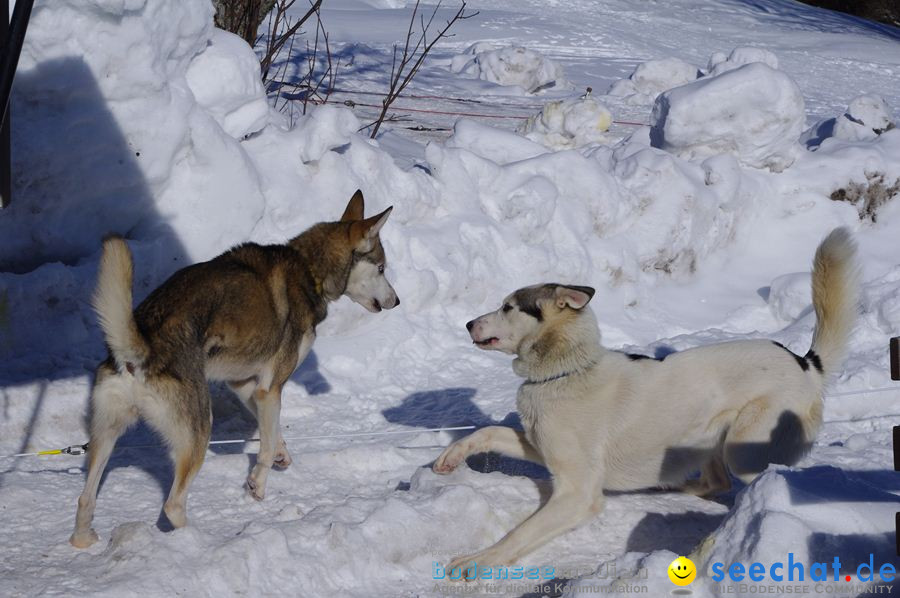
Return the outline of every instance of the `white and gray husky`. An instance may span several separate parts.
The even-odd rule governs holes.
[[[730,488],[730,473],[748,484],[771,463],[794,464],[808,451],[822,422],[822,394],[829,377],[840,369],[856,314],[858,278],[853,240],[845,229],[836,229],[817,247],[812,276],[812,293],[817,322],[811,348],[805,356],[796,355],[777,343],[765,340],[745,340],[700,347],[656,359],[603,349],[596,320],[587,304],[595,291],[588,287],[545,284],[520,289],[507,297],[500,308],[466,324],[477,347],[514,354],[513,370],[525,380],[518,389],[517,406],[524,431],[498,426],[486,427],[450,445],[432,465],[436,473],[449,474],[470,455],[491,451],[545,465],[553,476],[553,494],[544,506],[490,548],[453,560],[447,569],[462,568],[477,575],[477,568],[508,564],[603,511],[604,489],[627,490],[663,486],[709,497]],[[699,479],[687,479],[698,471]]]

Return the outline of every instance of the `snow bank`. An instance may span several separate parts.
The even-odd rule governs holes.
[[[651,117],[651,138],[653,145],[667,150],[687,159],[703,158],[724,153],[733,154],[743,165],[780,172],[792,164],[800,148],[797,142],[805,120],[804,103],[800,90],[789,76],[762,63],[751,63],[712,77],[705,78],[662,94],[655,103]]]
[[[864,94],[852,99],[844,113],[836,117],[823,120],[817,123],[801,135],[801,142],[806,144],[809,149],[817,150],[824,140],[831,138],[853,141],[871,141],[883,133],[895,128],[895,120],[891,109],[883,98],[874,94]]]
[[[650,104],[663,92],[696,80],[701,73],[697,67],[677,58],[669,57],[661,59],[651,60],[639,65],[628,78],[617,81],[612,84],[607,94],[613,96],[621,97],[629,104]]]
[[[442,206],[470,222],[472,212],[488,215],[490,228],[473,238],[472,250],[498,256],[497,271],[503,271],[504,256],[526,257],[533,276],[584,277],[589,269],[616,285],[646,277],[690,275],[700,259],[731,241],[741,212],[752,209],[752,202],[737,203],[736,163],[716,160],[701,166],[682,161],[665,152],[635,142],[614,149],[598,146],[586,156],[571,150],[529,157],[523,151],[521,160],[509,163],[509,152],[486,140],[508,136],[483,125],[468,125],[461,130],[475,129],[479,134],[454,135],[444,147],[429,144],[425,157],[442,192]],[[697,185],[709,176],[711,183]]]
[[[792,174],[796,169],[793,180],[802,180],[807,189],[832,200],[838,205],[866,221],[891,222],[900,215],[900,202],[895,201],[900,192],[900,162],[896,158],[900,153],[900,129],[893,128],[869,141],[851,141],[834,138],[826,138],[815,152],[802,152],[798,160],[791,169]]]
[[[518,46],[496,48],[490,44],[478,43],[473,45],[463,53],[453,57],[450,68],[453,72],[467,77],[479,79],[505,86],[517,86],[527,93],[534,93],[551,88],[565,88],[569,85],[566,80],[561,66],[535,51]]]
[[[895,562],[893,535],[884,533],[885,522],[893,521],[898,496],[881,489],[891,471],[851,472],[828,466],[793,469],[772,465],[750,486],[743,490],[720,526],[689,557],[698,569],[697,578],[688,586],[693,596],[711,598],[725,594],[748,595],[763,594],[776,583],[768,574],[773,563],[784,564],[775,574],[784,574],[784,584],[814,587],[816,582],[812,568],[814,563],[824,563],[828,582],[833,582],[833,564],[836,557],[840,560],[839,583],[846,584],[845,576],[850,575],[854,584],[868,585],[857,580],[858,567],[873,558],[876,580],[880,564]],[[663,550],[645,554],[630,554],[616,564],[620,574],[608,584],[606,595],[630,596],[628,583],[644,585],[651,596],[663,596],[675,589],[667,574],[667,567],[678,555],[670,551]],[[594,576],[571,584],[564,596],[578,596],[599,583]],[[763,563],[765,570],[764,580],[756,582],[746,576],[751,563]],[[739,582],[732,581],[727,574],[732,562],[743,564],[743,579]],[[794,563],[802,563],[803,577],[802,583],[795,567],[793,581],[787,581],[789,553]],[[719,570],[725,571],[723,584],[734,588],[725,592],[711,577]],[[647,577],[636,582],[633,575],[634,570],[642,570]],[[840,594],[839,590],[832,589],[829,593]]]
[[[243,39],[229,32],[215,29],[212,33],[208,46],[191,63],[186,73],[188,84],[197,101],[229,135],[238,139],[260,130],[268,121],[269,109],[260,76],[259,61],[255,53]]]
[[[608,140],[604,134],[608,129],[612,121],[612,115],[608,108],[593,98],[588,97],[581,99],[572,99],[547,102],[539,113],[529,118],[518,130],[526,137],[551,149],[569,149],[581,147],[590,143],[601,143]]]
[[[713,53],[710,58],[708,65],[707,70],[709,76],[715,76],[751,63],[757,62],[765,64],[773,69],[779,69],[779,63],[776,55],[770,51],[763,48],[753,47],[739,47],[732,50],[728,56],[720,52]]]
[[[445,147],[468,149],[480,156],[487,157],[501,165],[538,156],[547,153],[548,149],[541,144],[515,133],[497,129],[470,119],[460,119],[455,123],[452,136],[444,143]]]
[[[75,2],[40,4],[35,8],[21,57],[12,104],[17,198],[0,219],[0,235],[7,249],[0,258],[0,268],[26,271],[56,259],[70,263],[96,252],[103,236],[114,231],[145,240],[162,239],[170,263],[208,258],[250,232],[263,211],[263,200],[254,172],[235,137],[258,128],[264,117],[265,98],[260,85],[250,83],[252,52],[225,35],[214,33],[210,3],[167,0],[156,2]]]
[[[809,312],[812,303],[811,284],[811,274],[806,272],[786,274],[775,278],[770,285],[767,303],[772,312],[781,322],[788,323],[794,321],[802,315]]]

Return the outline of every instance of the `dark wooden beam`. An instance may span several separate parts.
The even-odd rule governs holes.
[[[5,128],[5,132],[0,133],[0,141],[3,145],[0,151],[0,194],[0,207],[5,207],[9,204],[11,183],[10,177],[11,163],[8,123],[8,108],[10,95],[15,74],[33,6],[34,0],[17,0],[7,27],[0,27],[3,31],[4,35],[0,60],[0,110],[2,110],[2,123],[0,129]],[[9,15],[8,6],[8,0],[5,0],[0,8],[4,13],[4,20]]]
[[[900,380],[900,337],[895,337],[890,340],[890,360],[891,380]]]
[[[900,380],[900,337],[894,337],[890,339],[890,358],[891,380]],[[893,426],[893,447],[894,471],[900,471],[900,426]],[[895,514],[895,539],[897,554],[900,557],[900,512]]]
[[[11,197],[11,146],[9,117],[2,118],[2,125],[0,125],[0,209],[8,207]],[[0,46],[6,54],[9,35],[9,0],[0,0],[0,11],[4,16],[0,26]]]

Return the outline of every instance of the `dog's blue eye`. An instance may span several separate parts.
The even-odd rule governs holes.
[[[504,304],[502,308],[502,311],[505,313],[510,311],[513,309],[511,305],[509,304]]]

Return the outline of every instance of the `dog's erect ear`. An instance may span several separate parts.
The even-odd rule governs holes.
[[[379,214],[366,219],[355,222],[351,225],[350,232],[351,243],[360,251],[370,251],[373,245],[373,241],[377,236],[387,220],[392,211],[393,207],[391,206]]]
[[[561,309],[567,307],[578,310],[582,309],[591,299],[595,292],[594,288],[583,286],[557,286],[555,293],[557,306]]]
[[[364,198],[361,190],[357,190],[350,199],[341,218],[341,222],[350,221],[356,221],[364,219]]]

